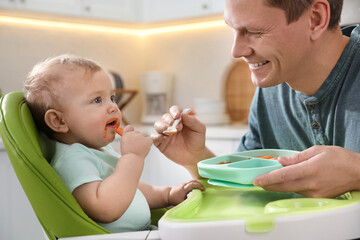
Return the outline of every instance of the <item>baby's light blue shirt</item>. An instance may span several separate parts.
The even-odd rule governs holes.
[[[77,143],[70,145],[64,144],[57,142],[56,147],[55,154],[51,162],[51,164],[60,177],[71,192],[80,185],[90,182],[97,181],[102,181],[113,173],[117,162],[121,155],[114,151],[110,145],[105,146],[99,150],[88,148],[81,144]],[[122,232],[137,231],[151,229],[150,223],[151,223],[149,206],[143,194],[138,188],[132,202],[126,211],[120,218],[113,222],[109,223],[98,223],[99,225],[112,232]]]

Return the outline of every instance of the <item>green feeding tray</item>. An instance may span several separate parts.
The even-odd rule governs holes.
[[[286,193],[266,191],[259,187],[252,185],[253,180],[258,176],[283,167],[277,160],[259,158],[266,155],[273,159],[282,156],[288,156],[298,152],[294,151],[269,149],[262,149],[237,153],[204,160],[198,163],[199,175],[207,179],[200,180],[205,187],[205,191],[194,189],[188,198],[182,203],[166,212],[159,222],[159,233],[162,240],[216,240],[220,239],[233,240],[241,239],[294,240],[312,240],[325,239],[329,240],[350,239],[360,238],[360,191],[355,191],[346,193],[336,198],[308,198],[295,193]]]
[[[296,240],[311,240],[328,239],[332,240],[347,239],[354,239],[360,237],[360,230],[358,226],[360,222],[360,192],[356,191],[347,193],[336,198],[308,198],[295,193],[283,193],[266,191],[259,187],[239,188],[221,187],[208,184],[205,180],[201,180],[205,187],[206,191],[193,190],[187,200],[166,212],[159,222],[159,233],[162,240],[215,240],[224,239],[228,240],[247,239],[258,240],[262,239],[273,240],[289,239]]]
[[[198,163],[199,175],[209,179],[209,183],[214,185],[223,186],[243,188],[244,187],[251,187],[254,179],[261,175],[283,167],[276,159],[281,156],[288,156],[297,153],[297,151],[270,149],[263,149],[259,150],[255,150],[236,153],[208,159],[202,161]],[[264,155],[271,159],[263,159]]]

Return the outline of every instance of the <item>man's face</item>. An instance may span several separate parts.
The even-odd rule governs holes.
[[[265,0],[226,0],[225,13],[224,17],[226,22],[234,31],[234,40],[232,53],[235,58],[243,57],[248,64],[251,71],[252,80],[255,85],[261,87],[268,87],[277,85],[281,83],[286,82],[290,85],[297,82],[301,82],[301,65],[306,63],[306,59],[310,50],[310,39],[308,36],[310,23],[306,12],[301,16],[299,20],[288,25],[286,19],[285,13],[283,10],[265,5]]]

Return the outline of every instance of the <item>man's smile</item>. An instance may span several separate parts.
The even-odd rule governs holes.
[[[248,64],[250,68],[251,69],[255,69],[264,65],[270,62],[267,60],[265,60],[265,61],[253,63],[248,62]]]

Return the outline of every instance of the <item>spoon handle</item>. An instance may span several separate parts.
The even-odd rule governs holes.
[[[179,118],[175,120],[172,126],[172,128],[176,128],[176,127],[180,122],[182,119],[182,114],[186,114],[190,112],[192,110],[189,108],[187,108],[183,110]]]

